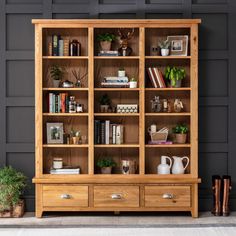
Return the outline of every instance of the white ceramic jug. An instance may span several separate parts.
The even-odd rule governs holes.
[[[157,169],[157,173],[160,174],[170,174],[170,170],[172,165],[172,161],[170,157],[166,156],[161,156],[161,164],[158,165]],[[168,160],[166,159],[169,159],[170,165],[168,165],[166,161]]]
[[[189,158],[187,156],[181,157],[173,156],[174,162],[172,168],[172,174],[184,174],[185,170],[189,164]],[[184,159],[188,160],[187,161],[186,165],[184,167],[183,162]]]

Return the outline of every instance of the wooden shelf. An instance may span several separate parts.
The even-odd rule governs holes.
[[[182,88],[145,88],[146,91],[191,91],[191,88],[187,87],[189,88],[185,87],[187,88],[184,87],[180,87]]]
[[[119,144],[121,145],[117,144],[95,144],[94,147],[101,148],[138,148],[141,146],[138,144]]]
[[[59,59],[62,60],[60,59],[69,60],[79,60],[77,59],[82,60],[84,60],[90,58],[87,56],[43,56],[43,59],[48,59],[53,60],[57,59],[55,60]]]
[[[114,117],[119,116],[138,116],[141,114],[137,113],[94,113],[94,116],[116,116]]]
[[[148,148],[190,148],[191,146],[191,144],[159,144],[161,145],[153,144],[146,144],[145,147]]]
[[[180,113],[145,113],[145,116],[189,116],[192,114],[187,112],[182,112]]]
[[[100,60],[112,59],[127,60],[132,60],[136,59],[136,60],[141,58],[138,56],[94,56],[94,59],[102,59]]]
[[[86,113],[43,113],[43,116],[87,116],[90,114]]]
[[[90,89],[86,88],[43,88],[43,91],[87,91]]]
[[[145,59],[158,59],[162,60],[177,59],[191,59],[191,56],[145,56]]]
[[[87,144],[77,144],[79,145],[71,144],[43,144],[43,147],[48,148],[87,148],[90,146]]]
[[[141,89],[139,88],[94,88],[94,91],[128,91],[126,92],[134,91],[138,91]]]

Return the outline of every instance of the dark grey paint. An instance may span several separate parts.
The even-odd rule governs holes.
[[[203,22],[200,27],[199,38],[200,43],[199,62],[199,173],[203,182],[200,186],[200,210],[209,210],[211,206],[211,174],[231,174],[233,178],[233,183],[236,184],[236,174],[235,170],[236,162],[236,147],[235,143],[236,137],[236,95],[235,91],[236,85],[235,75],[236,71],[236,35],[235,31],[236,15],[236,5],[235,0],[100,0],[0,0],[0,26],[1,30],[0,39],[0,118],[0,166],[11,165],[23,172],[31,179],[34,174],[34,29],[31,23],[31,18],[151,18],[201,18]],[[28,210],[34,210],[34,187],[32,184],[25,194]],[[232,196],[232,208],[236,211],[236,191],[233,187]]]

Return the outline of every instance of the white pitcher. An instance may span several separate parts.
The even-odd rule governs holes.
[[[187,156],[181,157],[173,156],[174,162],[172,168],[172,174],[184,174],[185,170],[189,164],[189,158]],[[184,167],[183,162],[184,159],[188,160],[187,161],[186,165]]]
[[[160,174],[170,174],[170,170],[172,165],[172,161],[170,157],[166,156],[161,156],[161,164],[158,165],[157,169],[157,173]],[[167,162],[167,160],[168,158],[170,163],[168,166]]]

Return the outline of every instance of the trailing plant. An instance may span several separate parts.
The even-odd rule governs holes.
[[[26,182],[27,178],[26,177],[23,173],[19,172],[11,167],[10,165],[9,167],[5,167],[1,169],[0,170],[0,211],[11,210],[14,206],[18,204],[20,200],[20,196],[21,196],[26,186]]]
[[[116,38],[117,37],[113,34],[109,33],[103,33],[105,34],[100,34],[97,36],[97,40],[100,41],[107,41],[111,42],[115,40]]]
[[[177,134],[186,134],[188,131],[188,127],[184,124],[178,124],[180,125],[175,125],[177,126],[173,128],[173,132]]]
[[[159,42],[158,45],[161,49],[169,49],[170,45],[170,42],[167,40],[166,40]]]
[[[100,98],[99,103],[100,101],[100,105],[110,105],[110,99],[108,95],[106,94],[105,94]]]
[[[62,68],[57,65],[53,65],[50,69],[50,73],[51,77],[55,80],[61,80],[63,76],[64,72]]]
[[[175,86],[177,81],[180,80],[184,79],[186,77],[186,73],[184,68],[180,68],[167,66],[165,70],[165,79],[169,81],[170,81],[171,85],[174,86]]]
[[[116,163],[110,158],[103,158],[97,161],[97,166],[101,168],[106,167],[115,167],[116,165]]]

